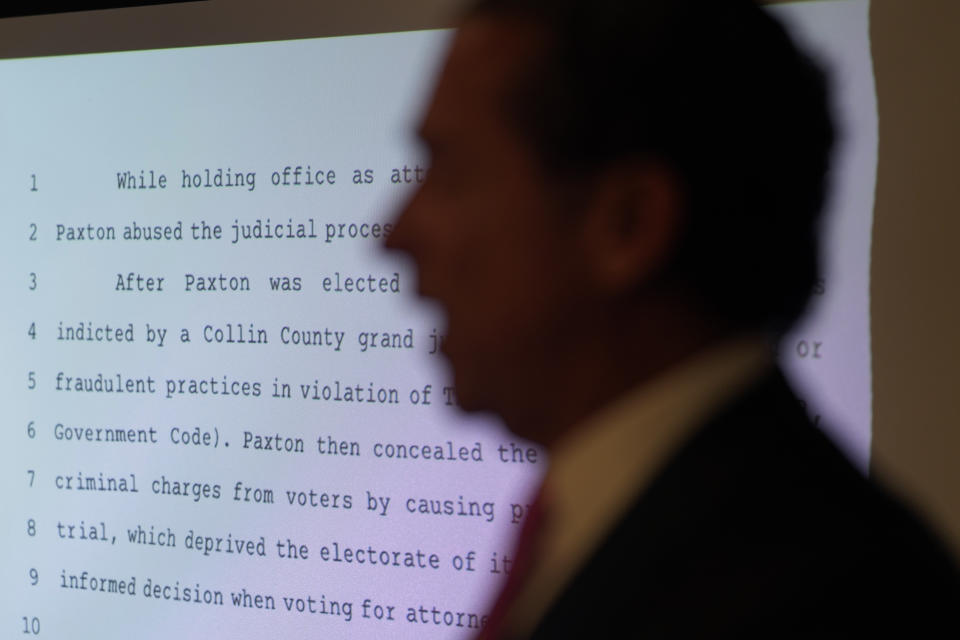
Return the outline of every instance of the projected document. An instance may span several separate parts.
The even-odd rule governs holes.
[[[467,637],[483,626],[491,597],[511,566],[512,543],[547,461],[546,454],[488,419],[461,415],[440,350],[444,329],[439,313],[416,298],[416,270],[382,248],[397,209],[427,174],[428,160],[412,142],[412,132],[450,32],[410,33],[0,61],[0,198],[4,213],[0,247],[2,285],[0,402],[3,407],[0,635],[93,638],[396,638]],[[814,317],[785,342],[780,357],[800,380],[811,412],[842,428],[841,438],[861,465],[868,459],[870,427],[868,268],[876,153],[876,108],[867,34],[867,3],[844,2],[776,10],[833,71],[837,112],[846,131],[838,152],[826,268]]]

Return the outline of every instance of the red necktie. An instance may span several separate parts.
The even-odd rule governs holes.
[[[544,506],[542,487],[529,509],[521,529],[515,548],[512,569],[488,617],[486,625],[477,637],[477,640],[504,640],[504,624],[508,613],[534,563],[537,538],[542,531]]]

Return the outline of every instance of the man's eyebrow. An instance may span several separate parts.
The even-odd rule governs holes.
[[[442,134],[433,129],[421,127],[416,130],[417,137],[420,141],[432,155],[436,155],[438,152],[442,152],[450,146],[448,142],[444,140]]]
[[[440,143],[440,137],[433,127],[429,127],[424,124],[418,127],[415,133],[419,140],[431,148]]]

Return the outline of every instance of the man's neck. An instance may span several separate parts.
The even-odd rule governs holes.
[[[524,412],[504,412],[508,427],[516,434],[549,447],[568,430],[631,389],[655,377],[732,334],[719,323],[707,321],[705,314],[680,312],[675,304],[635,304],[631,310],[618,309],[593,318],[583,329],[570,333],[578,337],[555,351],[526,390]]]

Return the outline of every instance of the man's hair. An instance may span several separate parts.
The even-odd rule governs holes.
[[[518,18],[544,32],[547,43],[538,60],[517,62],[528,66],[506,105],[522,133],[528,136],[547,168],[557,173],[593,171],[630,156],[661,161],[676,173],[687,193],[686,225],[668,271],[684,280],[723,320],[738,328],[783,332],[801,315],[818,277],[817,254],[818,217],[824,201],[829,157],[834,138],[823,74],[793,43],[782,27],[752,1],[741,0],[480,0],[467,15]]]

